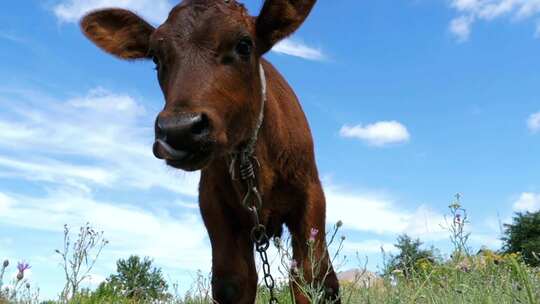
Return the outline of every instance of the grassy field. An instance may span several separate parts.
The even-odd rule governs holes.
[[[427,262],[420,266],[424,268],[408,277],[400,273],[367,282],[360,279],[355,282],[342,283],[342,297],[343,303],[378,303],[382,304],[399,303],[421,303],[460,304],[464,303],[509,304],[523,303],[534,304],[540,303],[540,270],[531,268],[521,263],[518,255],[509,255],[501,258],[490,253],[473,257],[458,263],[448,262],[441,265],[433,265]],[[280,294],[280,303],[293,303],[289,298],[289,288],[284,288]],[[263,291],[257,303],[266,303]],[[191,302],[187,301],[182,303],[203,303],[198,301]]]
[[[360,277],[354,282],[342,283],[342,297],[343,303],[357,304],[364,303],[380,304],[417,303],[463,304],[468,303],[503,304],[512,304],[521,303],[536,304],[540,303],[540,271],[526,266],[519,261],[519,256],[515,255],[501,257],[490,254],[480,255],[456,264],[451,262],[440,265],[433,265],[426,263],[422,266],[422,270],[407,278],[398,272],[391,276],[378,278],[367,282]],[[207,285],[204,281],[194,283],[195,288],[192,293],[181,297],[175,297],[162,301],[162,303],[189,304],[206,304],[211,302]],[[86,293],[73,300],[72,303],[91,304],[105,303],[134,304],[144,303],[144,301],[137,301],[119,297]],[[289,287],[285,286],[280,286],[278,296],[279,303],[286,304],[292,304]],[[268,303],[268,296],[266,290],[261,287],[259,293],[257,303]]]
[[[342,282],[342,301],[349,304],[372,303],[388,304],[395,303],[424,303],[457,304],[474,303],[497,304],[514,304],[519,303],[540,304],[540,270],[529,267],[520,261],[519,255],[513,254],[502,256],[487,251],[472,257],[464,258],[459,261],[448,261],[438,265],[427,261],[419,261],[418,270],[413,272],[406,277],[403,272],[397,271],[385,277],[373,276],[368,280],[362,275],[358,275],[356,279],[349,282]],[[168,299],[152,303],[191,304],[207,304],[212,303],[210,296],[209,280],[201,276],[193,285],[192,291],[185,295],[179,296],[170,295]],[[80,304],[97,304],[101,303],[136,304],[151,303],[151,301],[132,300],[121,296],[116,296],[111,293],[100,293],[84,291],[69,302]],[[284,285],[278,288],[278,299],[280,304],[292,304],[289,287]],[[268,294],[264,287],[260,287],[257,303],[268,303]],[[20,303],[35,303],[21,299]],[[325,303],[322,301],[314,301],[314,303]],[[46,304],[60,303],[51,301]]]

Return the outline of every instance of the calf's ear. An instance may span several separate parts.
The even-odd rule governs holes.
[[[149,54],[149,43],[150,35],[154,32],[155,28],[140,17],[132,12],[122,9],[105,9],[92,12],[83,17],[80,23],[81,30],[89,40],[105,51],[122,59],[130,60],[137,59],[148,58]]]
[[[259,15],[256,19],[257,48],[260,55],[262,55],[268,51],[278,42],[295,32],[301,25],[308,16],[317,0],[265,0],[263,7]]]

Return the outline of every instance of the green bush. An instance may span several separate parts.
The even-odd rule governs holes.
[[[152,266],[152,260],[146,257],[143,259],[137,256],[130,256],[127,260],[121,259],[117,262],[117,273],[112,275],[104,282],[97,289],[91,296],[101,299],[108,297],[122,297],[141,302],[149,302],[163,300],[171,296],[167,293],[168,285],[163,276],[161,269]]]
[[[429,249],[421,249],[422,243],[418,238],[414,240],[409,236],[405,234],[398,237],[397,242],[394,246],[400,251],[397,255],[390,255],[389,260],[386,264],[383,273],[387,275],[397,272],[403,273],[406,277],[410,277],[412,274],[420,271],[423,265],[436,263],[437,258],[436,257],[433,248]]]
[[[512,224],[505,224],[505,235],[502,239],[504,243],[503,251],[507,253],[521,253],[524,261],[531,266],[540,266],[540,211],[533,213],[528,212],[526,213],[516,213]]]

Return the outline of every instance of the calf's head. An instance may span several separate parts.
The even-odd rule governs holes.
[[[106,52],[125,60],[146,59],[155,61],[157,77],[165,98],[165,107],[156,119],[154,152],[155,156],[166,161],[170,166],[189,171],[201,169],[214,159],[229,153],[247,141],[256,124],[261,105],[261,76],[259,72],[260,58],[279,41],[294,32],[309,14],[316,0],[266,0],[258,17],[249,16],[244,6],[233,0],[185,0],[171,10],[166,22],[156,28],[132,12],[121,9],[106,9],[93,12],[85,16],[81,22],[81,29],[90,40]]]

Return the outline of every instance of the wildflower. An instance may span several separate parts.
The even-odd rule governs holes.
[[[457,269],[467,273],[471,271],[471,267],[470,263],[467,260],[463,260],[457,265],[456,266]]]
[[[461,222],[461,216],[460,214],[456,214],[455,217],[455,222],[456,224],[460,224]]]
[[[312,228],[310,232],[309,241],[310,243],[314,243],[317,235],[319,232],[319,230],[315,228]]]
[[[19,272],[23,272],[31,268],[31,266],[27,263],[23,262],[19,262],[17,266],[17,270],[18,268]]]
[[[431,266],[429,261],[425,259],[422,259],[418,264],[419,267],[424,271],[428,270],[430,267]]]
[[[298,264],[296,260],[294,258],[291,262],[291,266],[290,267],[292,272],[294,273],[298,272]]]
[[[24,272],[32,267],[27,263],[23,262],[19,262],[17,266],[18,272],[17,276],[16,277],[18,281],[21,281],[24,277]]]
[[[7,268],[9,265],[9,260],[6,259],[3,263],[3,268]]]

